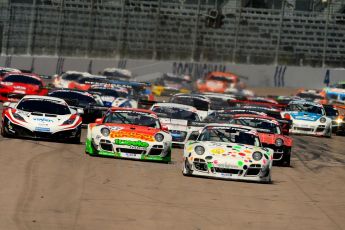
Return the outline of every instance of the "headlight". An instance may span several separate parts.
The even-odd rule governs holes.
[[[278,138],[277,140],[276,138],[275,145],[279,147],[283,145],[283,143],[284,143],[282,139]]]
[[[106,137],[109,136],[110,132],[111,131],[107,128],[102,128],[100,131],[102,135]]]
[[[336,123],[338,123],[339,124],[343,122],[344,121],[340,118],[338,118],[337,120],[336,118]]]
[[[158,133],[154,136],[156,141],[158,142],[162,142],[164,139],[164,135],[160,133]]]
[[[25,121],[24,118],[20,115],[16,113],[13,113],[13,117],[19,120],[24,121]]]
[[[261,152],[254,152],[252,155],[253,159],[257,161],[261,160],[263,155],[262,154]]]
[[[203,155],[205,151],[205,148],[202,146],[196,146],[194,149],[195,152],[199,155]]]
[[[322,117],[321,119],[320,117],[320,122],[323,123],[327,122],[326,121],[326,118]]]

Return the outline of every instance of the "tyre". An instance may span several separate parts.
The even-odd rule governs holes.
[[[191,171],[190,166],[187,161],[186,159],[184,162],[183,169],[183,171],[182,172],[184,176],[191,176],[192,174],[192,169]]]
[[[2,123],[1,130],[1,135],[6,138],[12,137],[11,136],[8,132],[8,130],[5,124],[6,124],[7,120],[7,118],[5,118]]]
[[[291,150],[290,148],[288,149],[284,152],[284,155],[282,159],[282,165],[286,167],[290,167],[291,165]]]
[[[69,142],[73,144],[80,144],[81,134],[81,129],[79,129],[78,132],[77,132],[75,137],[71,138]]]

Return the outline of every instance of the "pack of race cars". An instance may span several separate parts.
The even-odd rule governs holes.
[[[170,162],[172,149],[176,147],[183,148],[182,174],[188,176],[200,176],[268,183],[272,180],[272,165],[290,166],[293,149],[293,140],[288,134],[303,134],[331,138],[333,133],[340,134],[345,133],[345,121],[337,109],[342,107],[319,102],[324,97],[313,95],[320,93],[315,91],[299,91],[297,95],[292,96],[256,97],[247,91],[239,90],[227,90],[227,94],[217,93],[217,90],[208,90],[220,77],[207,75],[207,79],[212,78],[212,83],[202,87],[202,92],[172,94],[169,102],[157,102],[150,92],[150,84],[131,81],[129,71],[114,69],[106,69],[104,76],[94,76],[90,74],[73,71],[69,71],[53,79],[54,88],[48,89],[41,78],[35,74],[22,73],[18,70],[6,69],[0,81],[0,98],[3,102],[1,133],[4,137],[36,138],[75,143],[80,143],[82,129],[82,125],[87,126],[85,146],[85,152],[92,156],[107,156],[111,157],[164,162]],[[231,81],[227,78],[226,82],[237,83],[230,73]],[[224,78],[229,75],[216,73]],[[169,75],[169,80],[174,77]]]

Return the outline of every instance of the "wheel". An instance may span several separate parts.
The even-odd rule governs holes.
[[[69,142],[73,144],[80,144],[81,134],[81,129],[79,129],[78,132],[77,132],[75,137],[71,138]]]
[[[183,170],[182,172],[184,176],[191,176],[192,174],[192,170],[191,170],[189,165],[187,161],[188,160],[184,160]]]
[[[7,120],[6,117],[2,124],[1,129],[1,135],[6,138],[10,137],[10,134],[8,132],[6,127],[5,126]]]
[[[283,166],[288,167],[290,167],[291,163],[291,149],[287,149],[284,154],[282,161]]]

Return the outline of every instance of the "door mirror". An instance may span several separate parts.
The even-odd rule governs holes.
[[[81,108],[77,108],[77,112],[79,115],[83,115],[84,114],[84,110]]]
[[[95,123],[100,124],[102,124],[103,120],[102,118],[97,118],[95,121]]]
[[[15,107],[17,103],[9,102],[4,102],[3,105],[4,108],[15,108]]]
[[[199,131],[193,131],[190,135],[188,139],[188,141],[196,141],[197,140],[199,135]]]
[[[169,131],[167,126],[163,125],[162,126],[162,130],[165,131]]]

